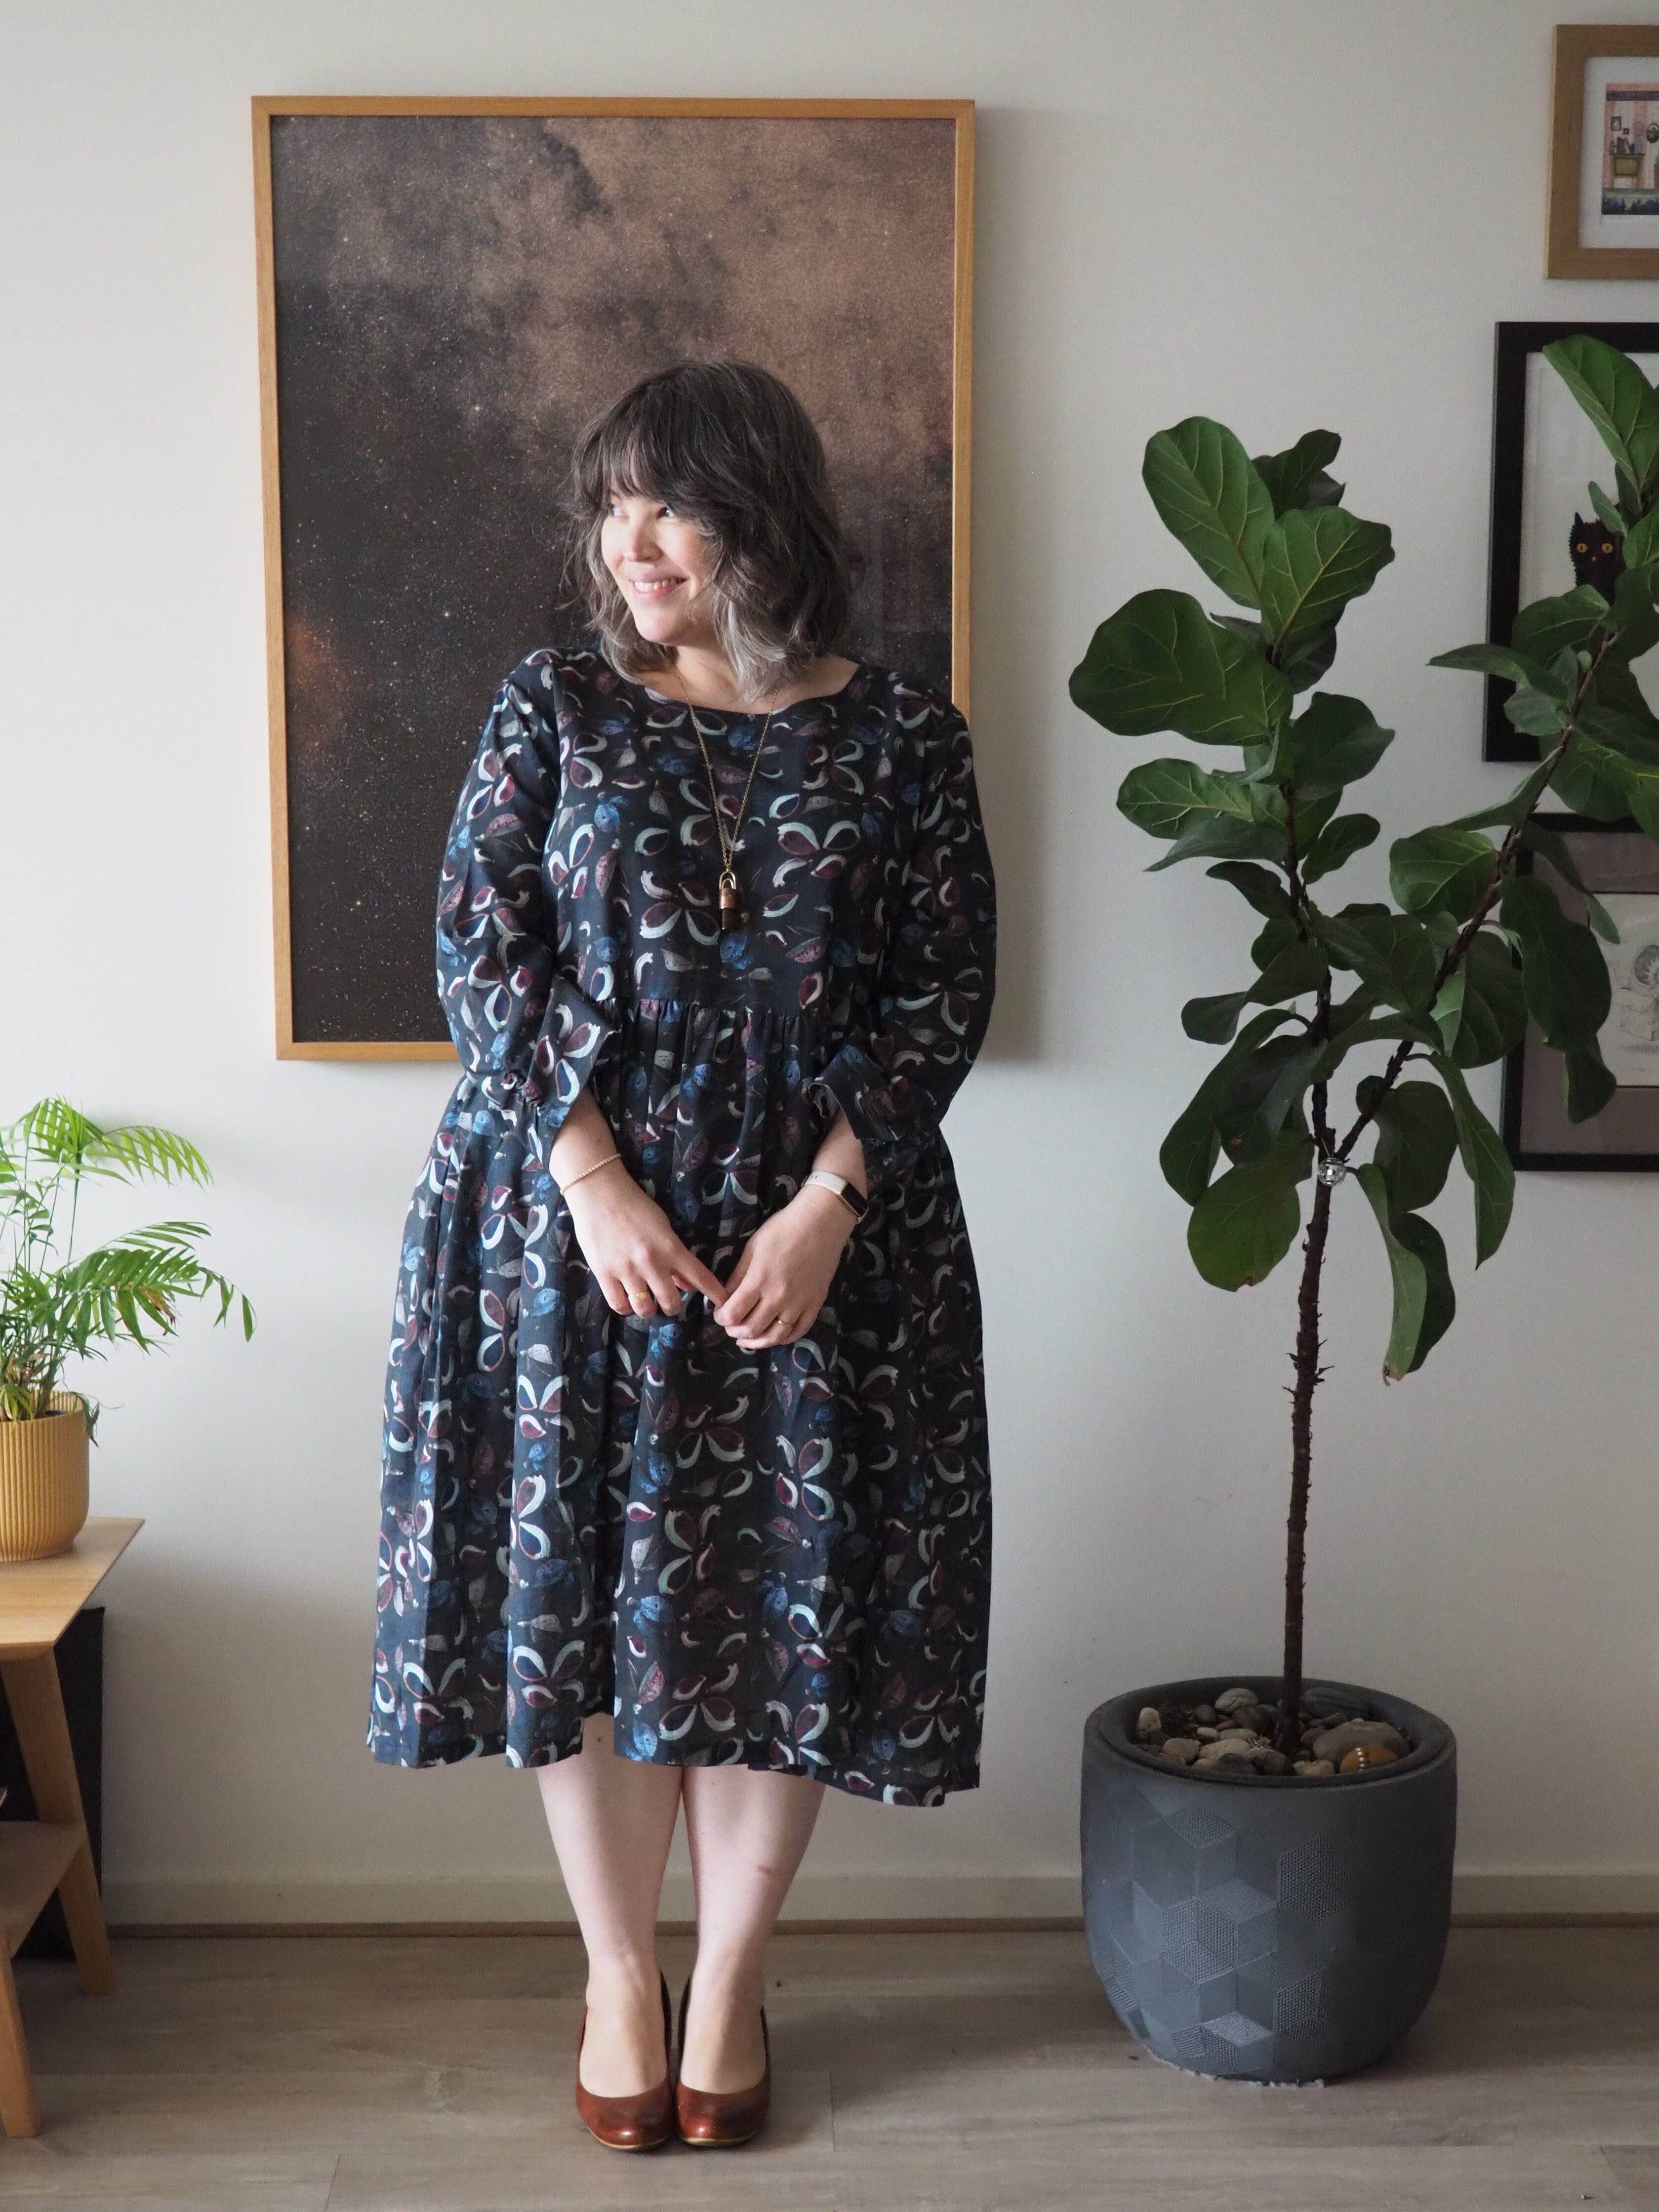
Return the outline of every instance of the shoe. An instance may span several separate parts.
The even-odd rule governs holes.
[[[736,2147],[759,2135],[769,2116],[771,2088],[769,2034],[763,2005],[760,2014],[766,2064],[761,2079],[752,2086],[734,2092],[720,2093],[694,2089],[677,2079],[674,2094],[675,2120],[680,2139],[691,2147]],[[685,2017],[690,1983],[689,1978],[681,1998],[679,2014],[679,2050],[683,2060]]]
[[[617,2150],[639,2151],[662,2147],[674,2134],[675,2113],[672,2067],[672,2020],[671,2001],[665,1978],[659,1974],[665,2058],[665,2079],[656,2088],[629,2096],[600,2096],[585,2088],[579,2071],[587,2017],[585,2005],[578,2039],[575,2100],[578,2114],[592,2136],[605,2147]]]

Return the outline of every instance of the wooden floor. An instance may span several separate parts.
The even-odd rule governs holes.
[[[769,2207],[769,2212],[971,2212],[1121,2206],[1128,2212],[1349,2212],[1349,2208],[1516,2212],[1587,2204],[1659,2210],[1659,1929],[1460,1929],[1431,2013],[1394,2060],[1366,2075],[1319,2089],[1283,2090],[1202,2082],[1144,2056],[1112,2017],[1075,1933],[787,1935],[775,1943],[769,2008],[777,2075],[774,2122],[762,2142],[738,2153],[607,2154],[585,2136],[570,2100],[582,1963],[574,1941],[549,1936],[117,1939],[115,1996],[83,1997],[68,1966],[21,1962],[18,1972],[46,2124],[39,2138],[0,2142],[0,2203],[196,2212],[584,2212],[587,2207]],[[670,1937],[663,1953],[676,1995],[690,1947]]]

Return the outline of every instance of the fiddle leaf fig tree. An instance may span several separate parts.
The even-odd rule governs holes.
[[[1183,1030],[1222,1051],[1161,1147],[1163,1175],[1189,1208],[1188,1245],[1203,1279],[1228,1291],[1265,1280],[1302,1237],[1291,1409],[1291,1470],[1279,1747],[1297,1751],[1303,1676],[1304,1583],[1314,1395],[1321,1377],[1321,1298],[1331,1209],[1347,1186],[1373,1216],[1394,1295],[1382,1372],[1391,1381],[1418,1370],[1450,1324],[1456,1305],[1445,1244],[1426,1214],[1457,1160],[1473,1188],[1475,1265],[1497,1251],[1510,1219],[1515,1175],[1506,1149],[1470,1091],[1467,1072],[1498,1060],[1522,1038],[1529,1015],[1565,1060],[1565,1112],[1577,1122],[1600,1113],[1616,1089],[1597,1041],[1610,1009],[1610,975],[1597,942],[1617,933],[1538,809],[1547,797],[1601,820],[1631,817],[1659,842],[1659,731],[1631,668],[1659,639],[1659,395],[1627,356],[1582,334],[1548,345],[1545,356],[1594,424],[1613,459],[1613,490],[1591,486],[1595,509],[1621,543],[1623,566],[1610,599],[1588,584],[1522,608],[1508,645],[1469,644],[1431,664],[1510,679],[1509,720],[1534,743],[1539,763],[1499,804],[1394,840],[1388,856],[1391,902],[1342,902],[1334,878],[1382,832],[1375,815],[1346,807],[1347,791],[1376,769],[1394,738],[1360,700],[1316,687],[1333,665],[1340,617],[1394,557],[1389,528],[1352,514],[1331,474],[1338,435],[1314,429],[1285,452],[1253,458],[1224,425],[1193,416],[1150,440],[1142,473],[1160,517],[1235,611],[1214,611],[1177,590],[1141,592],[1100,625],[1069,683],[1073,702],[1109,731],[1131,738],[1171,732],[1206,752],[1141,762],[1121,783],[1120,811],[1166,848],[1154,869],[1194,859],[1240,896],[1250,915],[1249,979],[1184,1005]],[[1528,852],[1584,897],[1587,919],[1571,919],[1548,882],[1516,866]]]

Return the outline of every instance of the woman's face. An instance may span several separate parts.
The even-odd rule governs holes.
[[[675,647],[708,642],[715,636],[709,576],[715,550],[706,535],[668,503],[650,495],[613,492],[601,530],[601,553],[629,609],[641,635],[652,643]]]

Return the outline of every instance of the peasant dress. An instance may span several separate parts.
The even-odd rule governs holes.
[[[385,1401],[376,1648],[368,1742],[377,1760],[421,1767],[492,1753],[530,1767],[580,1752],[585,1717],[610,1711],[618,1754],[663,1765],[736,1765],[802,1774],[885,1802],[928,1805],[977,1784],[986,1670],[991,1517],[979,1288],[942,1117],[982,1042],[994,983],[994,897],[966,724],[945,694],[863,661],[842,691],[800,702],[764,718],[687,707],[622,675],[596,651],[532,652],[498,689],[455,811],[441,871],[437,929],[438,991],[463,1066],[413,1196],[404,1237]],[[798,1191],[838,1109],[862,1141],[871,1195],[813,1326],[793,1344],[744,1353],[691,1293],[677,1317],[616,1316],[584,1260],[547,1155],[584,1085],[601,1108],[629,1171],[723,1282],[758,1224]],[[757,766],[736,858],[747,923],[721,933],[717,906],[720,852],[699,732],[731,826]]]

